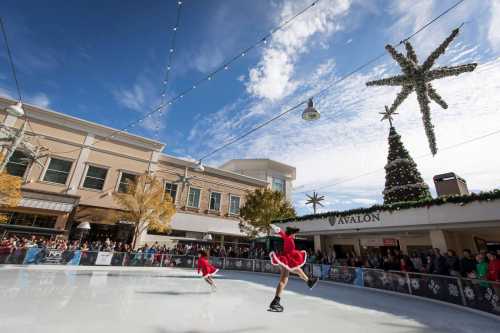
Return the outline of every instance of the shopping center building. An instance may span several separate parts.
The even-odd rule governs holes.
[[[300,228],[300,236],[314,240],[315,249],[330,254],[335,254],[337,258],[344,258],[349,253],[364,255],[371,253],[385,253],[391,249],[399,249],[405,253],[422,252],[438,247],[443,253],[449,249],[460,252],[464,249],[469,249],[474,252],[500,250],[500,190],[478,194],[468,194],[466,190],[460,189],[462,179],[450,173],[443,176],[454,176],[441,183],[439,176],[434,178],[440,197],[424,203],[387,206],[374,206],[370,208],[339,212],[332,212],[305,216],[286,221],[282,226],[292,226]]]
[[[8,224],[0,224],[0,235],[4,232],[56,235],[63,237],[77,238],[76,226],[81,222],[89,222],[91,226],[88,238],[92,240],[103,240],[108,238],[129,242],[132,236],[132,225],[126,221],[109,222],[101,218],[107,210],[120,208],[113,198],[113,193],[125,191],[127,181],[145,173],[155,174],[163,182],[165,190],[174,200],[177,211],[172,220],[170,234],[142,234],[138,244],[155,242],[170,243],[181,240],[195,240],[210,239],[223,242],[243,242],[247,240],[238,226],[240,208],[244,203],[247,192],[260,188],[271,188],[281,191],[290,199],[292,183],[295,178],[295,168],[275,161],[254,159],[229,161],[219,168],[206,166],[203,172],[195,170],[193,161],[164,154],[165,145],[160,142],[49,110],[27,104],[23,106],[29,121],[6,114],[3,110],[16,102],[6,98],[0,98],[0,118],[4,153],[24,124],[23,144],[15,151],[6,167],[7,172],[23,178],[22,199],[17,207],[2,210],[9,218]],[[40,153],[37,161],[30,161],[25,150],[26,146]]]

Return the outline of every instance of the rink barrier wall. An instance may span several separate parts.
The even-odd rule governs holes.
[[[496,282],[458,277],[409,272],[393,271],[343,266],[335,266],[306,263],[303,267],[304,273],[318,277],[322,280],[391,292],[448,303],[481,311],[500,316],[500,283]],[[82,266],[168,267],[197,268],[197,257],[184,255],[157,254],[136,252],[138,253],[79,251],[69,251],[35,248],[17,249],[11,253],[0,253],[0,264],[12,264],[39,265],[48,264]],[[248,259],[224,257],[210,257],[210,263],[220,269],[279,274],[280,268],[271,264],[270,260]]]

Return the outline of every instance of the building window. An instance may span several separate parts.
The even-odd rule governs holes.
[[[209,210],[214,211],[220,211],[221,195],[221,193],[215,192],[211,192],[210,197],[210,199]]]
[[[108,169],[95,166],[89,165],[87,171],[85,179],[83,185],[84,188],[98,190],[102,190],[104,187],[105,180],[108,170]]]
[[[54,228],[56,224],[57,217],[48,215],[39,215],[14,212],[10,216],[9,223],[14,225],[25,226],[45,228]]]
[[[26,160],[27,156],[23,153],[19,151],[15,151],[12,155],[8,162],[6,166],[6,170],[10,175],[17,176],[23,178],[27,169],[28,165],[28,161]]]
[[[230,195],[229,214],[232,215],[239,215],[240,213],[240,197],[236,196]]]
[[[136,179],[136,175],[134,174],[123,172],[121,172],[120,180],[118,188],[118,192],[121,193],[127,193],[128,191],[128,186],[129,186],[134,183],[135,183]]]
[[[276,191],[284,194],[285,192],[285,180],[278,178],[273,178],[272,181],[272,186],[271,186],[273,191]]]
[[[167,183],[169,182],[165,183],[165,193],[170,195],[171,199],[172,197],[172,202],[175,203],[176,199],[178,185],[173,183]]]
[[[190,188],[189,190],[188,201],[187,206],[193,208],[199,208],[200,200],[201,190],[196,188]]]
[[[47,169],[44,177],[44,181],[62,184],[66,184],[67,179],[71,170],[72,162],[70,161],[55,158],[51,158],[49,165]]]

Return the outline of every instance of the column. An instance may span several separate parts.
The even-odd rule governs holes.
[[[66,226],[66,222],[67,224],[69,214],[65,213],[66,214],[59,215],[56,220],[56,223],[54,228],[60,230],[64,230]]]
[[[316,252],[321,251],[322,247],[321,246],[321,235],[314,235],[314,251]]]
[[[154,174],[157,170],[160,153],[159,151],[152,151],[150,161],[148,167],[148,171],[150,174]]]
[[[224,235],[221,235],[220,239],[220,243],[221,247],[224,247]]]
[[[68,186],[67,194],[76,194],[78,190],[79,184],[85,170],[85,166],[88,159],[89,153],[90,155],[90,150],[89,146],[91,146],[94,142],[94,134],[87,134],[84,142],[84,146],[82,147],[71,177],[71,180]]]
[[[441,253],[445,253],[447,251],[448,247],[445,231],[441,230],[430,230],[430,236],[432,247],[440,249]]]

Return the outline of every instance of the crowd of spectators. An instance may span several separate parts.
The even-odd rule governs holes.
[[[449,250],[443,254],[437,248],[427,253],[418,253],[414,252],[409,255],[405,254],[398,250],[390,251],[383,255],[381,254],[371,253],[364,257],[357,256],[354,254],[349,254],[345,260],[333,260],[337,264],[341,264],[349,266],[409,272],[413,272],[451,276],[479,279],[486,279],[492,281],[500,281],[500,251],[492,252],[482,251],[474,256],[471,251],[467,249],[463,251],[462,256],[458,256],[454,250]]]
[[[407,255],[398,250],[389,250],[386,254],[376,253],[370,253],[362,257],[353,253],[347,254],[347,258],[337,259],[334,251],[325,254],[308,250],[308,263],[329,264],[409,272],[414,272],[500,281],[500,251],[487,253],[483,251],[475,255],[469,250],[464,250],[462,256],[458,256],[453,250],[449,250],[443,255],[439,249],[434,249],[428,253],[414,253]],[[76,240],[70,241],[63,239],[51,239],[38,236],[23,236],[11,235],[0,238],[0,262],[6,262],[7,257],[22,258],[22,252],[32,247],[37,247],[49,250],[93,252],[101,251],[146,254],[150,257],[158,257],[164,254],[196,256],[200,249],[205,250],[215,257],[226,257],[268,260],[269,252],[263,246],[251,248],[248,244],[231,244],[223,245],[205,242],[179,242],[175,247],[169,247],[155,243],[151,245],[146,244],[133,251],[130,244],[110,240],[89,242]]]

